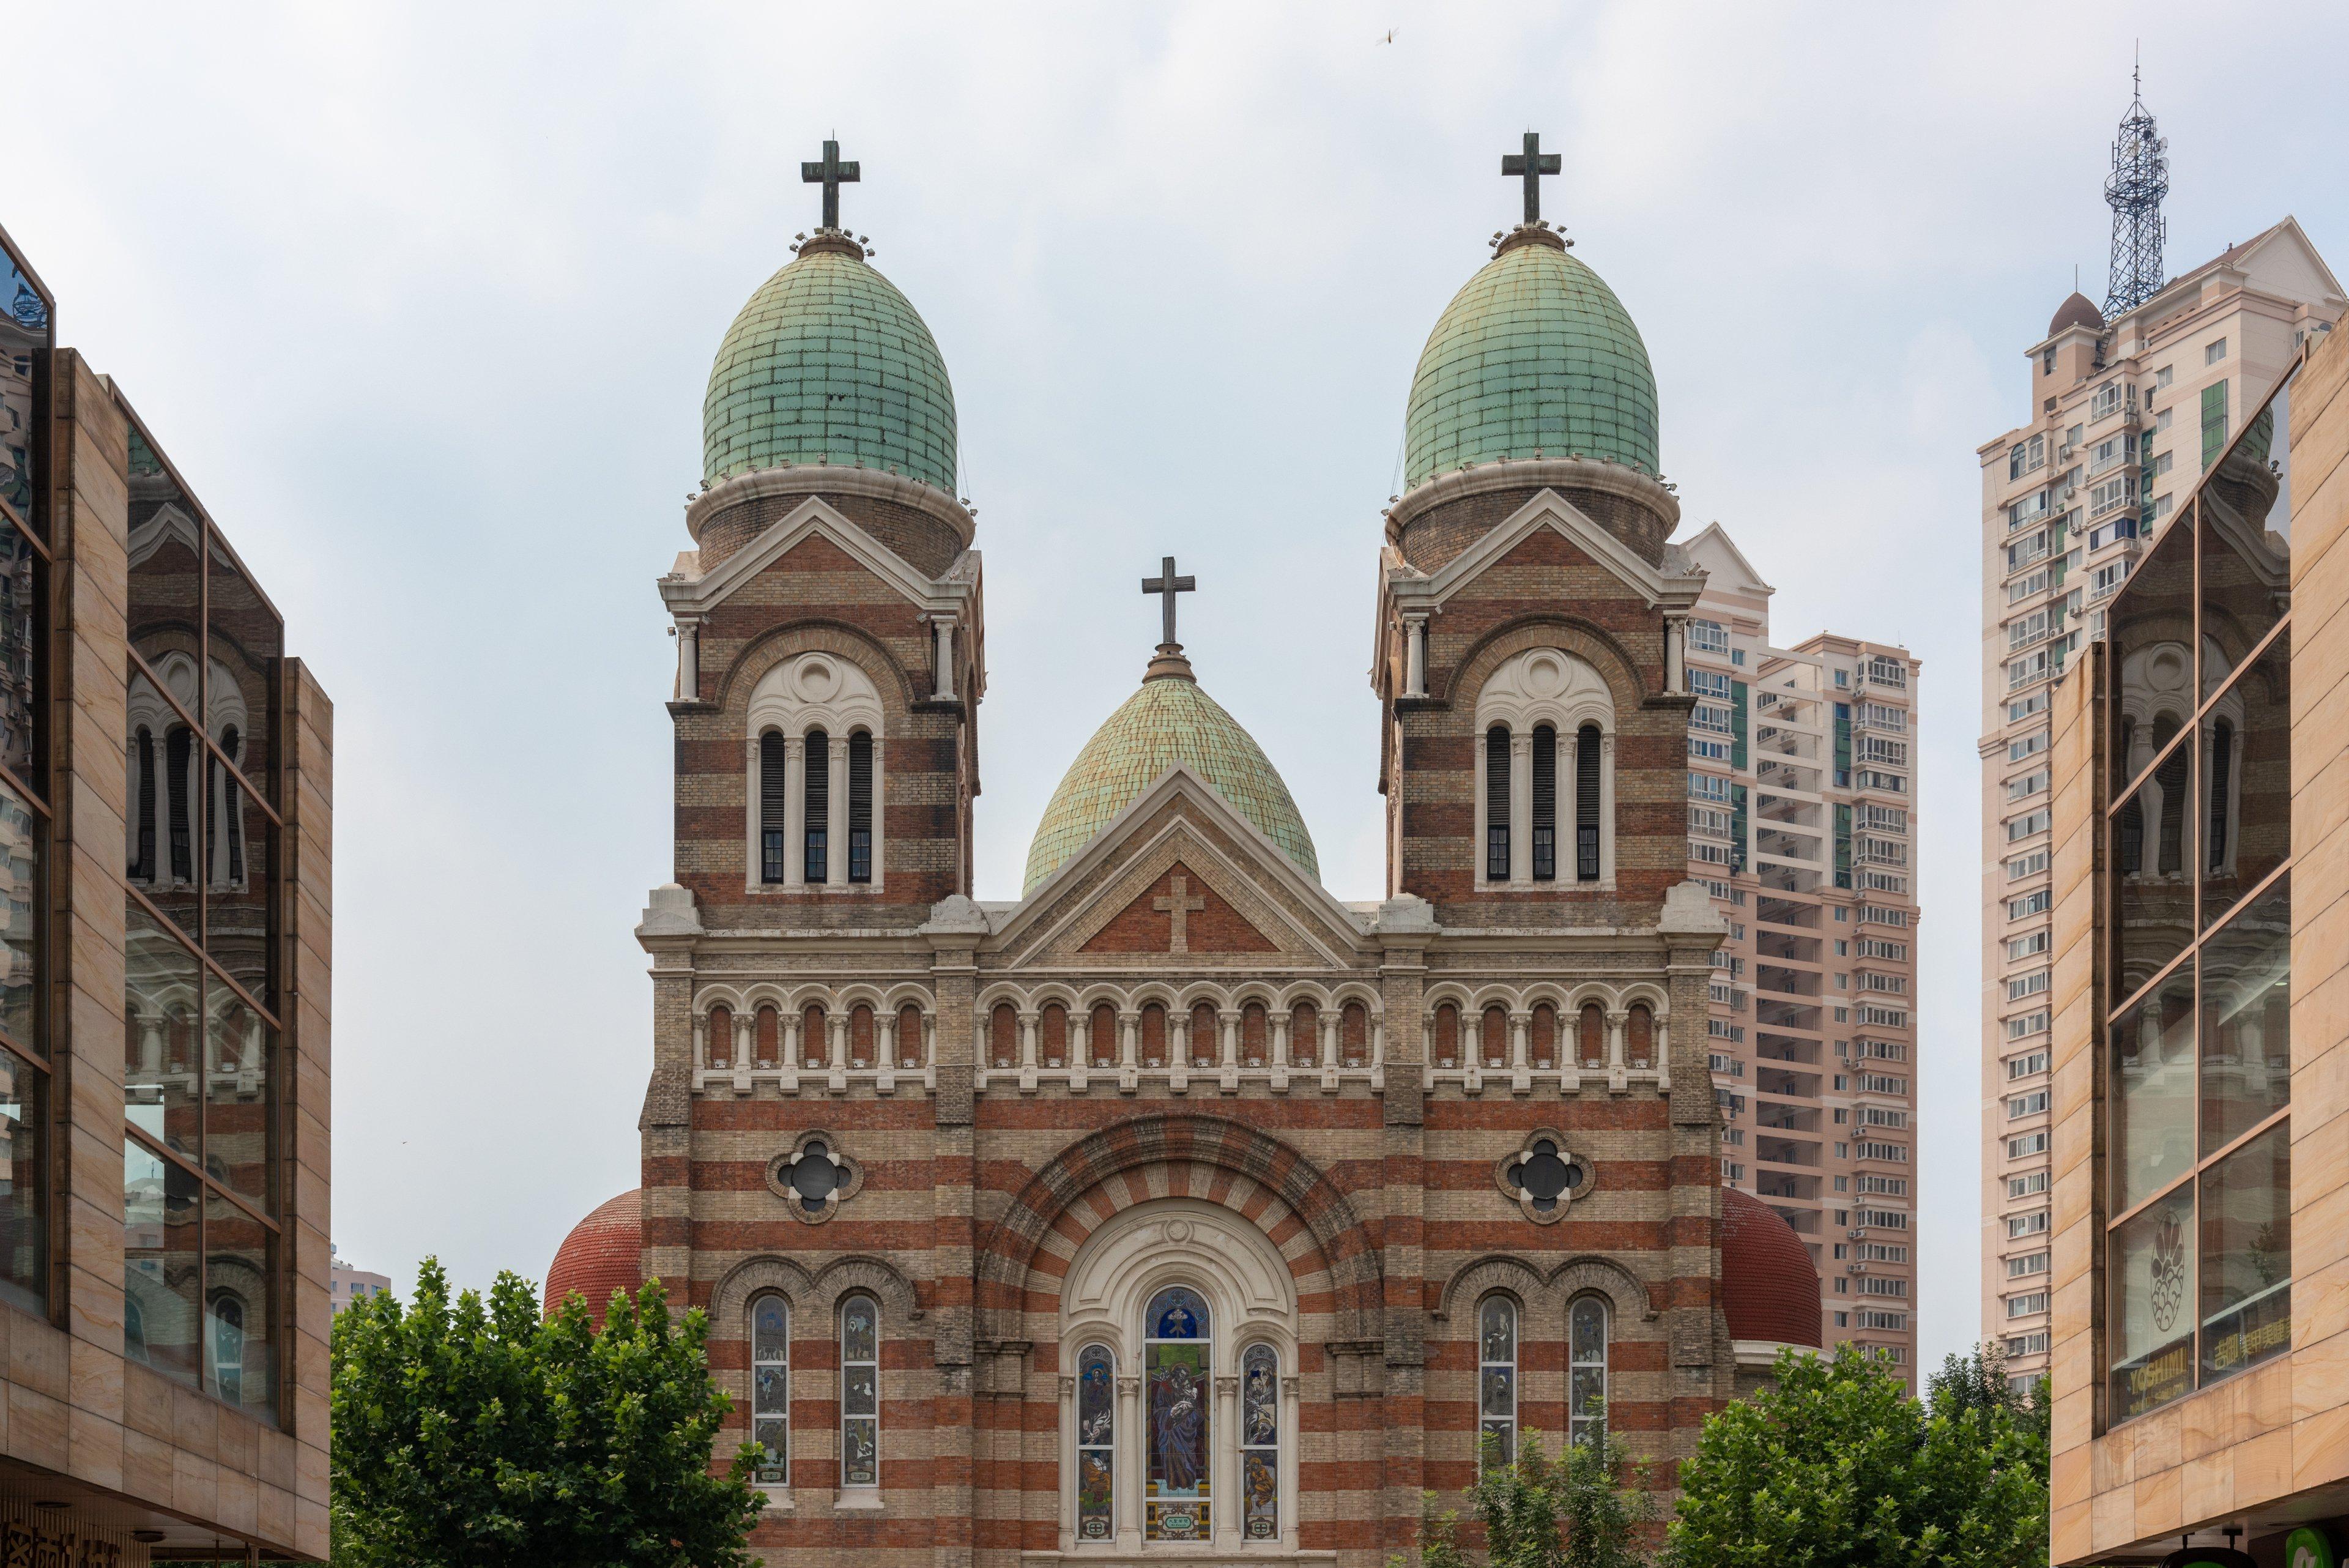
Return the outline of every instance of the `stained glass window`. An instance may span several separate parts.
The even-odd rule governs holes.
[[[1516,1453],[1517,1402],[1517,1316],[1516,1303],[1509,1297],[1487,1296],[1479,1309],[1479,1468],[1513,1465]]]
[[[1205,1542],[1210,1539],[1211,1484],[1209,1468],[1211,1374],[1211,1326],[1206,1303],[1195,1291],[1177,1285],[1154,1294],[1145,1310],[1145,1388],[1148,1461],[1144,1500],[1145,1538],[1156,1541]]]
[[[761,1449],[753,1479],[763,1484],[788,1484],[789,1373],[788,1307],[781,1296],[770,1293],[759,1296],[751,1303],[750,1313],[751,1356],[751,1438]]]
[[[1086,1346],[1079,1355],[1077,1382],[1077,1537],[1085,1542],[1108,1542],[1113,1537],[1115,1359],[1109,1347],[1098,1344]]]
[[[1609,1314],[1605,1303],[1593,1295],[1576,1299],[1569,1312],[1569,1441],[1581,1442],[1604,1422],[1608,1392]]]
[[[1271,1542],[1278,1536],[1279,1407],[1279,1378],[1277,1353],[1268,1345],[1252,1345],[1242,1357],[1240,1394],[1241,1458],[1241,1494],[1244,1538],[1252,1542]]]
[[[877,1303],[869,1297],[854,1296],[843,1306],[841,1318],[842,1437],[841,1487],[878,1487],[879,1366]]]

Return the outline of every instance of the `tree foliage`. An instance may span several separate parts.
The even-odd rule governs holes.
[[[1489,1568],[1638,1568],[1646,1562],[1638,1543],[1656,1512],[1645,1465],[1631,1459],[1600,1422],[1583,1441],[1569,1444],[1555,1463],[1544,1456],[1537,1433],[1525,1433],[1515,1464],[1501,1465],[1491,1448],[1471,1500],[1475,1514],[1483,1526]],[[1429,1521],[1423,1555],[1424,1568],[1466,1568],[1468,1559],[1458,1542],[1458,1514],[1448,1512]]]
[[[358,1299],[335,1319],[332,1341],[332,1510],[336,1568],[750,1568],[743,1543],[764,1500],[750,1484],[748,1444],[726,1474],[712,1473],[712,1445],[730,1403],[709,1379],[705,1358],[706,1323],[698,1309],[673,1323],[659,1282],[647,1282],[635,1298],[616,1293],[599,1334],[575,1294],[542,1323],[534,1290],[512,1273],[501,1273],[485,1301],[471,1290],[451,1302],[444,1271],[428,1259],[407,1310],[387,1294]]]
[[[1901,1380],[1847,1343],[1830,1359],[1783,1351],[1775,1367],[1776,1387],[1734,1403],[1711,1418],[1681,1476],[1682,1496],[1666,1541],[1671,1568],[2023,1568],[2047,1563],[2047,1440],[2044,1402],[2033,1406],[2007,1393],[2002,1368],[1976,1356],[1947,1366],[1924,1404],[1909,1397]]]

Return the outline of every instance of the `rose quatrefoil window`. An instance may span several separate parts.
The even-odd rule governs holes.
[[[827,1220],[863,1186],[864,1171],[861,1164],[841,1151],[836,1139],[823,1132],[802,1133],[791,1150],[771,1160],[767,1173],[768,1185],[801,1220],[812,1224]]]
[[[1516,1201],[1526,1216],[1538,1223],[1551,1223],[1563,1217],[1568,1203],[1590,1191],[1594,1169],[1587,1158],[1572,1150],[1562,1135],[1551,1129],[1539,1129],[1529,1136],[1522,1148],[1496,1164],[1496,1181],[1503,1193]]]

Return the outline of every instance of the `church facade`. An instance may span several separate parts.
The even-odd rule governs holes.
[[[1266,751],[1209,696],[1175,634],[1176,562],[1164,564],[1164,632],[1133,696],[1082,744],[1037,830],[1019,900],[974,899],[971,838],[987,639],[977,525],[955,493],[955,407],[944,361],[920,317],[836,222],[836,182],[855,173],[826,145],[827,222],[747,304],[717,356],[705,410],[705,483],[686,514],[693,544],[657,585],[677,628],[675,881],[654,891],[639,929],[656,993],[653,1063],[642,1115],[642,1185],[573,1235],[548,1293],[653,1276],[710,1317],[712,1366],[735,1405],[719,1458],[752,1440],[770,1501],[752,1543],[775,1563],[1382,1563],[1417,1539],[1424,1491],[1460,1492],[1487,1455],[1609,1426],[1669,1470],[1782,1342],[1817,1343],[1817,1278],[1785,1221],[1722,1186],[1703,1021],[1720,917],[1686,880],[1684,619],[1704,580],[1670,539],[1679,507],[1659,474],[1654,382],[1636,327],[1533,203],[1436,323],[1409,393],[1406,492],[1362,544],[1381,559],[1373,662],[1389,849],[1383,898],[1348,903],[1321,885],[1312,838]]]

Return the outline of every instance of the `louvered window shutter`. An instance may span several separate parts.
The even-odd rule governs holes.
[[[869,884],[873,878],[872,856],[872,833],[874,806],[873,742],[870,732],[859,731],[849,738],[848,881],[857,884]]]
[[[1600,781],[1600,732],[1596,725],[1583,725],[1577,733],[1576,773],[1577,880],[1594,881],[1599,879]]]
[[[804,880],[810,884],[822,884],[828,880],[829,742],[824,731],[812,731],[805,740],[806,783],[804,792]]]
[[[1506,881],[1510,869],[1510,732],[1504,726],[1494,726],[1486,735],[1486,878],[1490,881]]]
[[[1532,779],[1532,878],[1539,882],[1556,879],[1557,770],[1557,738],[1555,730],[1547,725],[1537,727],[1533,736]]]
[[[786,841],[788,811],[787,742],[781,733],[770,732],[761,735],[759,746],[760,774],[761,881],[767,884],[781,884],[786,880]]]

